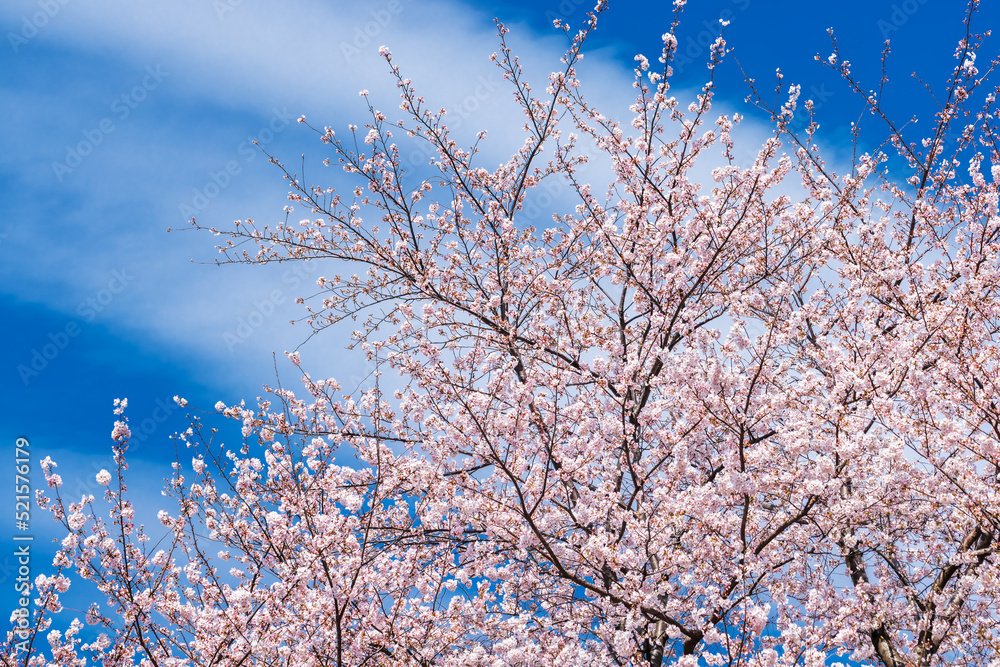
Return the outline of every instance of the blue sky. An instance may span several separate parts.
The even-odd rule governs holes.
[[[297,377],[281,354],[303,344],[309,336],[293,297],[304,296],[315,278],[334,269],[318,266],[216,267],[211,234],[179,230],[193,211],[201,224],[220,226],[248,217],[267,223],[281,219],[287,190],[279,172],[250,143],[255,139],[287,163],[297,164],[303,153],[314,176],[327,151],[295,118],[304,113],[313,125],[340,128],[367,120],[356,91],[367,87],[377,105],[392,111],[398,103],[377,47],[385,43],[428,101],[452,109],[468,133],[485,126],[496,136],[489,148],[499,163],[520,122],[510,122],[510,100],[488,58],[497,46],[492,19],[499,16],[512,30],[511,41],[536,82],[557,66],[565,41],[550,25],[554,17],[578,23],[590,4],[578,0],[463,3],[458,1],[378,0],[368,3],[242,0],[173,0],[161,3],[102,0],[5,0],[0,7],[3,39],[0,45],[0,319],[3,329],[0,363],[4,410],[0,414],[0,442],[7,443],[12,470],[16,437],[29,437],[35,461],[50,454],[60,465],[67,489],[96,491],[93,474],[110,463],[113,398],[128,397],[134,444],[134,487],[150,516],[175,452],[170,434],[187,426],[183,411],[169,401],[174,394],[187,398],[192,408],[210,411],[217,400],[252,402],[278,370],[286,386]],[[689,0],[678,37],[688,61],[677,68],[673,87],[682,96],[703,83],[708,44],[722,16],[731,22],[725,33],[733,52],[716,76],[722,105],[748,114],[751,136],[763,136],[766,121],[745,105],[746,88],[736,62],[769,89],[776,66],[818,103],[823,142],[839,160],[848,155],[845,130],[860,115],[860,100],[812,56],[831,53],[826,28],[833,27],[860,80],[875,87],[882,42],[891,37],[889,114],[930,120],[935,102],[909,74],[916,71],[939,92],[961,32],[964,6],[949,0],[869,0],[803,4],[784,0]],[[585,84],[619,118],[630,104],[632,56],[639,51],[655,60],[670,19],[662,3],[612,2],[589,48]],[[300,347],[305,367],[316,376],[337,376],[347,388],[363,382],[369,371],[359,353],[346,351],[348,329],[327,331]],[[52,552],[44,543],[59,532],[36,510],[31,521],[40,554]],[[0,521],[1,554],[13,552],[14,510]],[[1000,10],[993,4],[980,11],[975,24],[984,30],[997,23]],[[4,556],[0,554],[0,601],[14,598]],[[884,139],[884,130],[868,120],[874,140]],[[48,566],[41,554],[33,565],[36,573]],[[329,184],[344,184],[331,170]],[[35,462],[35,486],[43,484]],[[984,57],[997,51],[990,41]]]

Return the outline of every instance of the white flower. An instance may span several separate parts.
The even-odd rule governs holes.
[[[359,97],[364,97],[369,95],[369,91],[368,89],[364,89],[360,91],[359,92]]]
[[[226,410],[226,406],[222,401],[218,401],[214,406],[216,410],[221,412]]]
[[[96,478],[97,483],[103,486],[107,486],[111,480],[112,476],[106,469],[103,469],[97,473]]]
[[[118,441],[124,441],[130,438],[130,431],[126,422],[120,421],[116,421],[112,433],[112,438]]]
[[[391,54],[391,53],[387,46],[383,45],[381,46],[380,46],[378,51],[380,56],[384,57],[392,55]]]
[[[92,625],[96,625],[100,620],[100,614],[98,605],[96,603],[92,603],[89,608],[86,615],[86,620],[88,624]]]

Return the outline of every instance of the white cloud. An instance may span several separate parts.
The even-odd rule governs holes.
[[[383,43],[432,108],[449,106],[451,122],[467,137],[482,126],[491,129],[487,158],[499,162],[507,157],[503,151],[520,144],[521,116],[489,55],[499,46],[491,19],[472,7],[452,2],[389,1],[374,3],[269,3],[238,0],[129,3],[95,0],[66,3],[18,51],[55,47],[96,64],[112,59],[133,67],[136,74],[122,79],[126,96],[148,66],[170,73],[161,87],[149,92],[161,105],[152,117],[139,111],[55,191],[75,204],[60,215],[19,227],[5,247],[14,249],[0,276],[17,278],[17,296],[77,315],[83,302],[104,290],[113,270],[124,268],[136,277],[101,314],[102,321],[125,337],[209,361],[215,370],[225,370],[225,384],[260,383],[273,375],[270,351],[292,350],[308,336],[305,326],[286,325],[304,314],[291,300],[308,290],[307,280],[288,277],[289,266],[214,268],[189,264],[190,258],[211,262],[213,237],[198,233],[163,234],[166,227],[183,227],[179,207],[212,190],[213,176],[235,161],[241,172],[197,209],[200,223],[224,226],[236,218],[279,219],[286,189],[276,170],[243,151],[248,135],[261,136],[279,109],[296,116],[303,112],[315,126],[363,124],[367,112],[356,91],[366,87],[379,107],[393,111],[399,99],[378,48]],[[50,161],[64,157],[64,144],[99,123],[105,110],[99,104],[88,121],[75,116],[75,110],[93,102],[85,84],[66,91],[17,92],[16,106],[51,110],[46,120],[24,118],[29,131],[9,139],[8,154],[36,153],[26,168],[33,182],[53,182]],[[585,69],[590,95],[611,115],[626,116],[631,94],[630,63],[617,64],[599,52],[589,54]],[[548,72],[557,67],[566,42],[560,34],[540,35],[515,25],[510,40],[539,93]],[[346,359],[329,335],[303,353],[316,375],[344,372],[364,375],[362,359]],[[285,125],[266,146],[284,158],[323,155],[323,146],[298,125]],[[17,0],[0,5],[0,17],[23,27],[40,10],[37,2]],[[187,110],[177,123],[168,114],[171,104]],[[15,204],[21,216],[31,216],[31,201]],[[49,128],[72,128],[49,140]]]

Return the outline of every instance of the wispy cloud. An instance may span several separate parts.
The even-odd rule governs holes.
[[[316,137],[288,119],[304,113],[314,124],[338,127],[365,122],[366,110],[357,90],[369,88],[374,104],[391,111],[399,100],[378,48],[383,43],[433,107],[446,106],[460,136],[491,128],[485,158],[499,162],[521,141],[520,116],[508,88],[488,57],[498,46],[491,17],[461,3],[399,0],[361,4],[306,2],[279,6],[246,0],[140,4],[99,1],[65,2],[11,58],[76,62],[75,78],[54,87],[14,82],[4,107],[18,117],[23,131],[5,136],[0,168],[17,176],[20,190],[8,193],[7,215],[23,220],[3,242],[2,288],[75,317],[81,300],[101,289],[110,272],[126,265],[136,279],[99,317],[101,322],[133,341],[171,351],[229,386],[255,384],[273,375],[270,353],[293,349],[307,338],[306,326],[287,326],[304,313],[293,297],[310,293],[308,281],[335,270],[329,265],[290,277],[288,267],[215,269],[188,261],[214,261],[210,235],[166,232],[194,214],[200,222],[225,227],[235,218],[280,219],[286,187],[253,144],[254,140],[294,166],[303,152],[311,165],[326,155]],[[599,52],[589,55],[585,71],[592,95],[612,115],[626,116],[631,88],[629,67]],[[516,26],[510,38],[539,91],[548,72],[558,67],[566,38]],[[331,373],[362,361],[345,361],[332,332],[305,356]],[[13,27],[39,10],[38,2],[17,0],[0,6],[0,18]],[[340,183],[343,175],[331,170],[311,176]]]

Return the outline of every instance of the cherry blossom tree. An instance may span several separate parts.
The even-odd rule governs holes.
[[[495,170],[483,166],[484,132],[466,149],[382,47],[400,94],[401,121],[370,106],[371,122],[343,138],[328,127],[317,131],[339,167],[358,183],[353,192],[309,184],[287,170],[292,202],[285,223],[261,227],[248,219],[225,231],[224,262],[321,261],[332,270],[304,302],[316,331],[358,317],[355,345],[376,365],[376,386],[347,396],[336,380],[303,375],[304,393],[276,387],[255,407],[217,405],[218,412],[242,423],[242,445],[230,452],[203,415],[181,436],[194,458],[177,464],[170,489],[178,504],[157,529],[137,527],[126,490],[127,418],[114,427],[117,474],[101,474],[109,515],[93,497],[63,500],[53,462],[44,462],[53,495],[38,498],[68,530],[52,574],[37,578],[38,609],[28,628],[8,636],[5,664],[82,665],[88,655],[106,664],[193,665],[779,665],[1000,666],[998,531],[1000,527],[1000,221],[994,99],[976,58],[985,36],[972,31],[973,0],[936,119],[925,133],[890,118],[836,50],[822,61],[860,93],[889,140],[838,172],[822,158],[812,104],[779,75],[773,104],[750,81],[751,101],[772,118],[774,132],[744,165],[736,148],[740,115],[713,115],[714,72],[727,51],[721,36],[711,48],[708,81],[688,105],[670,90],[682,0],[656,65],[637,55],[631,122],[622,125],[586,100],[577,70],[601,5],[577,34],[561,24],[572,44],[542,93],[530,86],[499,25],[500,48],[494,57],[524,115],[522,146]],[[49,629],[72,574],[93,581],[107,599],[86,615],[104,634],[86,644],[79,620],[63,632]],[[554,182],[575,200],[543,222],[522,219],[540,185]],[[405,168],[400,152],[414,141],[433,148],[431,178]],[[586,171],[590,160],[608,167],[609,183],[595,187]],[[310,217],[293,225],[290,211],[304,209]]]

